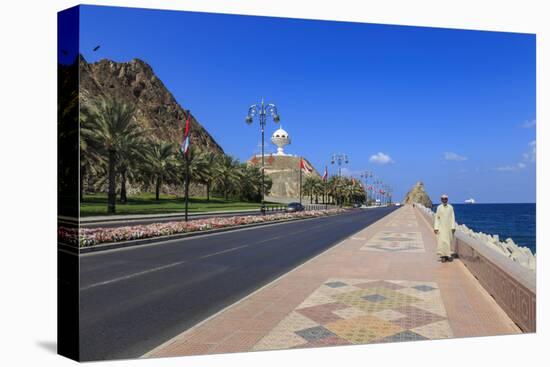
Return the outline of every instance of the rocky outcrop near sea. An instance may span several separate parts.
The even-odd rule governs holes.
[[[413,187],[406,195],[403,202],[405,204],[421,204],[427,208],[431,208],[433,204],[428,194],[426,193],[423,182],[419,181]]]

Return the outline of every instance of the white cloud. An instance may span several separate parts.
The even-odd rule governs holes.
[[[445,160],[456,161],[463,161],[467,160],[467,157],[459,155],[459,154],[452,152],[445,152],[444,154],[444,158]]]
[[[536,140],[534,140],[529,143],[530,150],[528,158],[531,162],[535,162],[536,160]]]
[[[380,164],[385,164],[392,163],[394,162],[390,156],[384,153],[380,152],[378,152],[378,153],[371,156],[369,160],[370,162]]]
[[[525,162],[536,162],[536,140],[533,140],[528,144],[530,149],[529,151],[522,154],[523,161],[517,163],[513,165],[509,165],[501,166],[494,169],[500,171],[516,171],[527,168],[527,164]]]
[[[536,126],[536,120],[530,120],[523,122],[520,126],[523,128],[532,128]]]
[[[522,163],[519,163],[515,165],[509,165],[501,166],[496,168],[497,171],[516,171],[520,169],[525,167],[526,166]]]

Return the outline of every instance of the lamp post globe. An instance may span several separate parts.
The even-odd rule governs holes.
[[[266,210],[265,205],[265,137],[265,129],[267,122],[267,118],[270,117],[276,125],[280,120],[280,116],[278,113],[276,105],[272,103],[265,104],[263,98],[259,104],[254,104],[249,107],[245,122],[250,126],[253,122],[255,117],[257,117],[260,123],[262,147],[261,152],[261,211],[264,215]]]

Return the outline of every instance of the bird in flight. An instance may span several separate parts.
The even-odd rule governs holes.
[[[93,48],[93,50],[94,52],[98,50],[100,47],[100,45],[97,45],[97,46]]]

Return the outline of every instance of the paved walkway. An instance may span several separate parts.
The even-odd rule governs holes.
[[[521,333],[516,326],[484,290],[459,260],[449,263],[439,263],[435,254],[436,240],[430,225],[416,209],[405,206],[352,236],[216,315],[179,335],[148,353],[147,357],[190,355],[343,345]]]

